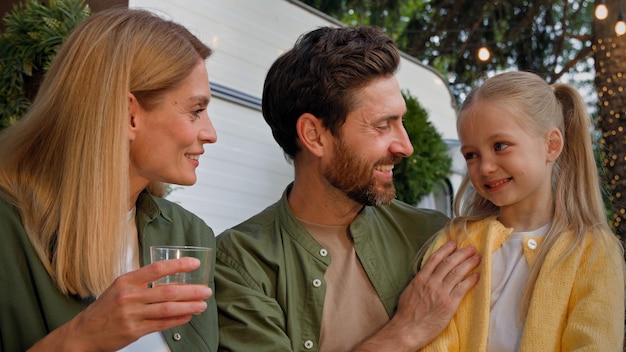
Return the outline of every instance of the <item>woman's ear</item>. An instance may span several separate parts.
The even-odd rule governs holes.
[[[138,115],[140,112],[140,106],[138,101],[135,96],[131,93],[128,94],[129,103],[128,106],[128,135],[129,141],[135,140],[137,129]]]
[[[305,113],[299,117],[296,123],[296,129],[302,148],[308,150],[317,157],[321,157],[324,153],[325,139],[324,134],[328,133],[327,129],[323,126],[322,121],[315,116],[309,113]]]
[[[547,162],[555,162],[560,155],[562,151],[564,146],[564,142],[563,137],[559,129],[553,128],[547,133]]]

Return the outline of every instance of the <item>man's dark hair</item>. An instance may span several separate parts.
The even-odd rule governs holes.
[[[400,59],[398,50],[392,40],[379,29],[375,27],[345,27],[341,28],[323,27],[301,35],[293,48],[282,55],[274,62],[267,75],[264,86],[262,102],[263,115],[270,128],[275,139],[289,157],[293,159],[300,149],[297,143],[296,122],[303,113],[310,113],[321,119],[324,125],[336,136],[353,105],[356,91],[364,87],[374,79],[394,74],[399,65]]]

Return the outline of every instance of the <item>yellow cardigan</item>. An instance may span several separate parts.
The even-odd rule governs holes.
[[[561,235],[548,254],[531,297],[520,345],[520,351],[622,351],[624,334],[624,259],[618,247],[603,245],[606,241],[597,241],[592,235],[586,236],[583,246],[576,248],[572,254],[559,261],[573,239],[567,232]],[[489,322],[492,255],[511,234],[512,229],[505,227],[493,217],[468,224],[468,237],[459,236],[459,247],[474,245],[482,256],[482,261],[477,269],[481,275],[478,283],[463,299],[452,321],[438,337],[420,351],[465,351],[469,352],[486,351]],[[541,242],[541,237],[528,237],[523,240],[524,254],[527,262],[534,263],[536,244]],[[452,237],[441,231],[427,252],[428,256]]]

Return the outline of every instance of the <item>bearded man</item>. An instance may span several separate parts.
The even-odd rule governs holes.
[[[452,243],[442,247],[416,275],[411,269],[418,249],[449,220],[439,212],[417,208],[394,199],[393,168],[402,158],[413,154],[413,148],[403,124],[406,107],[395,74],[400,61],[399,51],[391,39],[375,27],[343,28],[323,27],[304,34],[293,47],[274,62],[265,80],[262,103],[264,117],[285,154],[293,162],[295,177],[279,201],[251,218],[219,235],[217,240],[216,289],[220,331],[220,351],[414,351],[432,340],[450,321],[462,297],[478,280],[477,274],[467,275],[480,261],[473,248],[456,249]]]

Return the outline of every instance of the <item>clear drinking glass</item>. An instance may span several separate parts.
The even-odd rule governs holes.
[[[177,273],[163,277],[153,283],[153,286],[165,284],[192,284],[209,285],[209,276],[211,268],[211,261],[214,249],[205,247],[189,246],[155,245],[150,247],[151,263],[162,260],[176,259],[184,257],[193,257],[200,260],[200,267],[190,272],[183,272]]]

